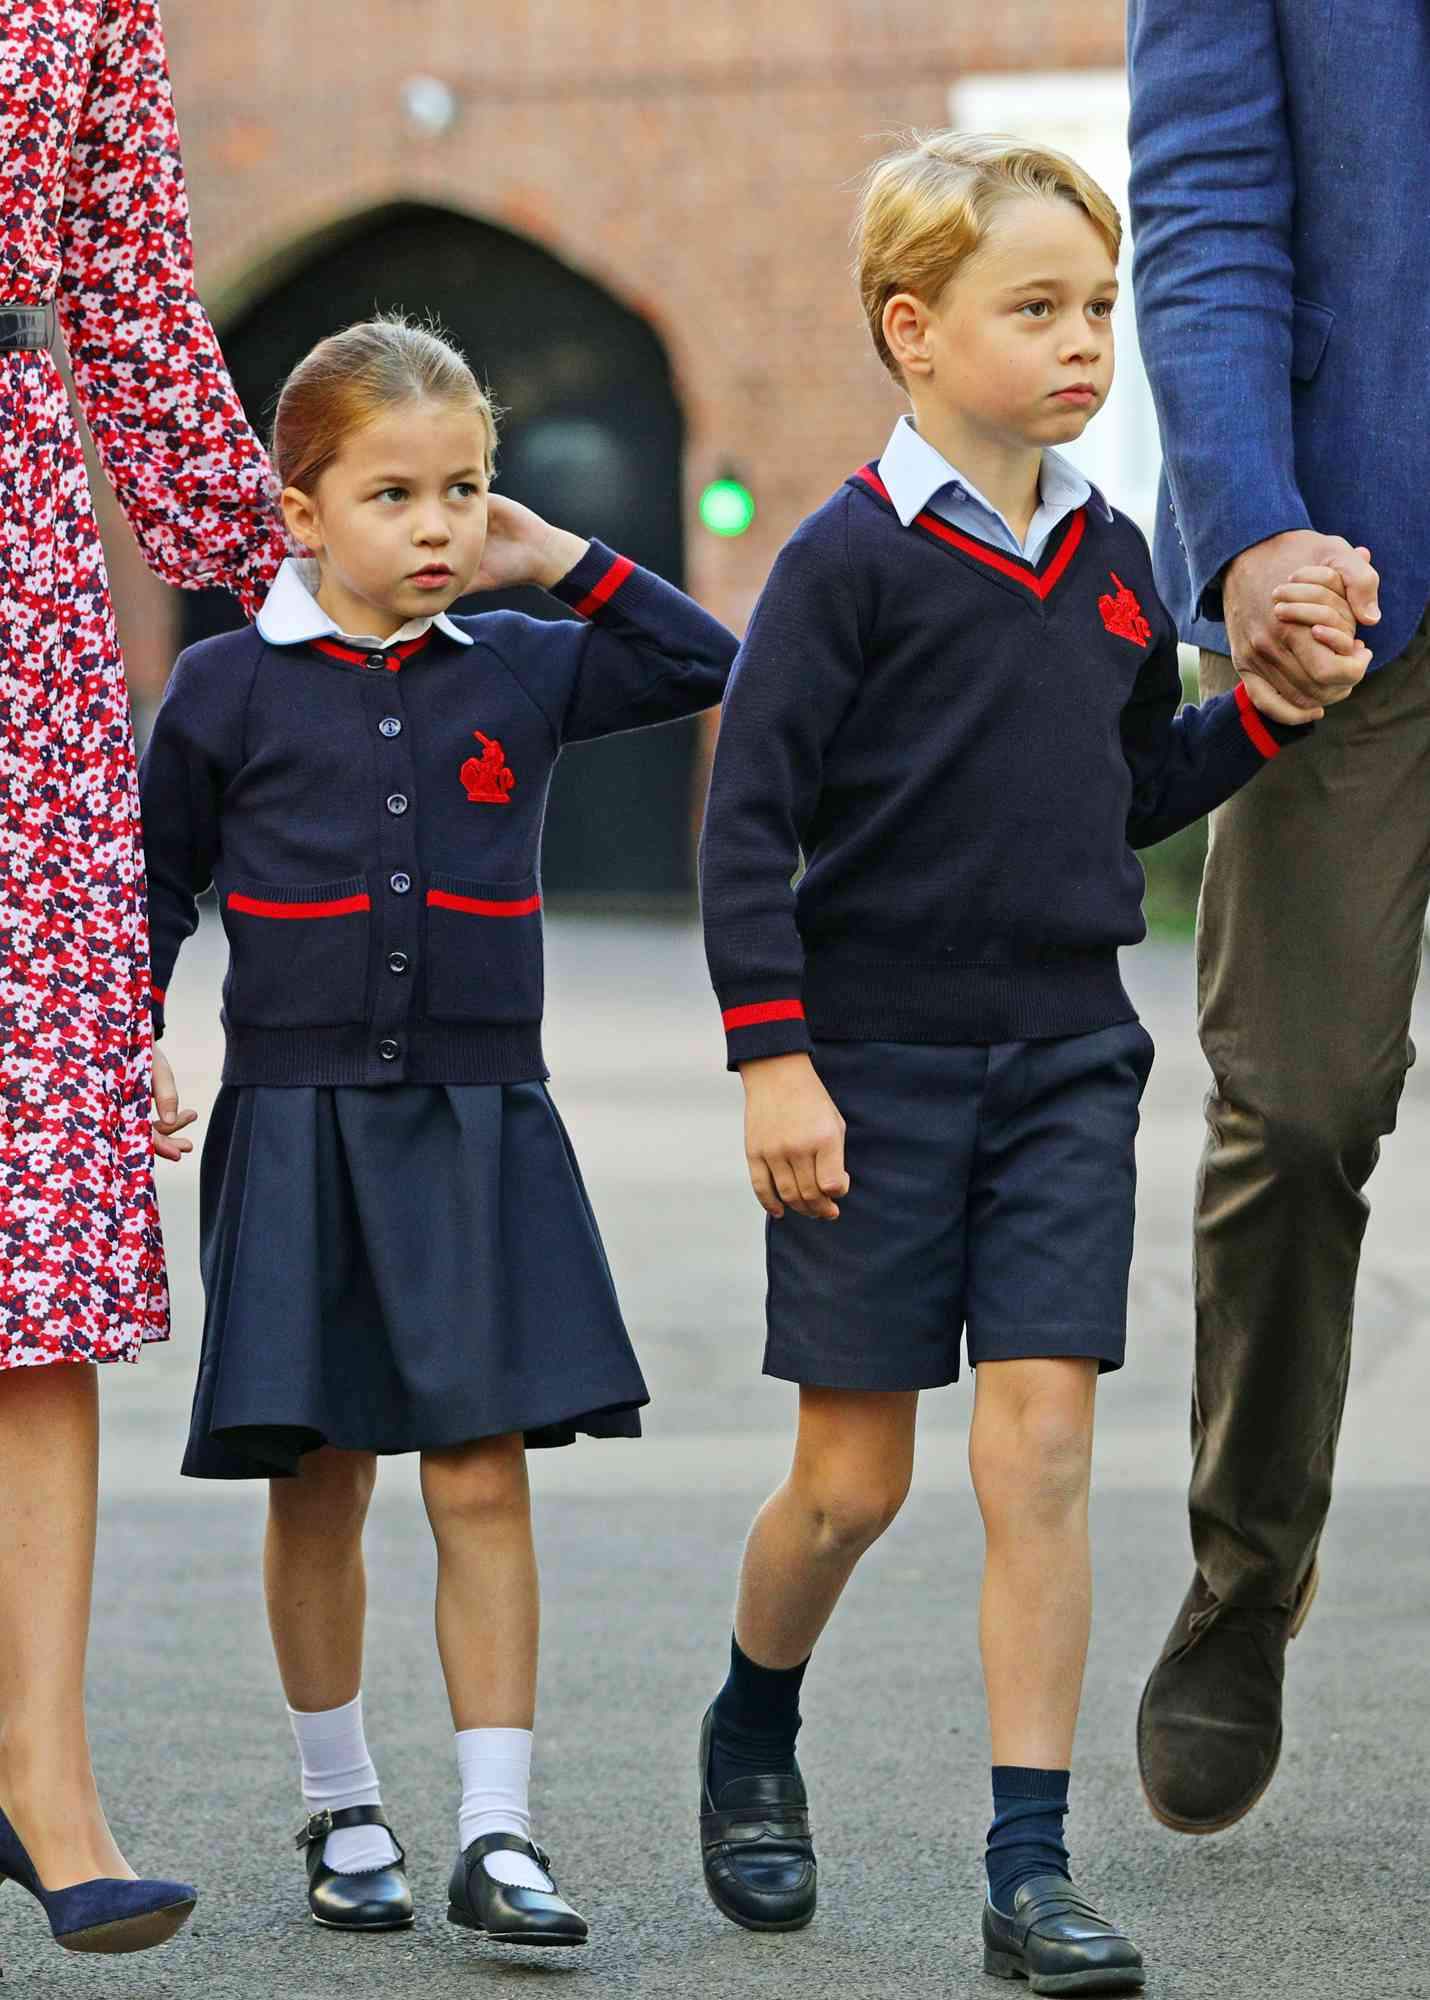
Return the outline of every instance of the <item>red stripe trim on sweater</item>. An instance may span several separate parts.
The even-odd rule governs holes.
[[[537,895],[522,899],[506,901],[471,898],[436,889],[427,892],[427,906],[444,908],[485,917],[514,918],[530,915],[542,909],[542,898]]]
[[[365,893],[339,899],[311,902],[279,902],[253,898],[236,892],[229,892],[226,905],[230,910],[271,919],[309,919],[335,917],[368,911],[371,907],[370,897]]]
[[[414,639],[384,650],[384,663],[389,671],[397,672],[405,661],[426,647],[430,639],[430,631]],[[364,665],[370,656],[369,652],[353,648],[333,640],[321,638],[312,641],[314,648],[327,656],[340,659],[350,664]]]
[[[166,997],[166,989],[161,988],[151,980],[150,985],[151,996],[154,1002],[161,1006],[165,1005]]]
[[[911,524],[1025,586],[1041,601],[1046,599],[1062,576],[1081,542],[1085,529],[1085,509],[1079,507],[1073,515],[1053,560],[1041,574],[1028,565],[960,532],[928,510],[921,512]],[[893,505],[884,483],[871,468],[865,467],[857,474],[880,498]]]
[[[1250,697],[1244,683],[1238,680],[1234,696],[1244,731],[1254,745],[1264,758],[1271,759],[1279,755],[1281,746],[1270,733]]]
[[[723,1026],[728,1031],[775,1021],[805,1019],[805,1011],[801,1002],[795,998],[740,1006],[724,1010],[722,1017]]]
[[[574,607],[578,615],[587,618],[611,599],[635,568],[634,562],[624,557],[617,557],[603,576],[587,595]]]

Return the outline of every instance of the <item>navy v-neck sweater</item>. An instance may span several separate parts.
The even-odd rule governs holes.
[[[730,676],[702,843],[701,882],[707,956],[726,1025],[730,1063],[811,1048],[812,1038],[979,1043],[1080,1034],[1136,1017],[1119,977],[1118,949],[1144,937],[1142,872],[1133,850],[1164,838],[1222,803],[1303,729],[1272,724],[1238,691],[1182,710],[1175,626],[1157,596],[1147,544],[1130,519],[1077,510],[1032,565],[958,531],[928,511],[904,528],[872,466],[864,468],[799,528],[776,562]],[[790,886],[802,851],[806,872]]]

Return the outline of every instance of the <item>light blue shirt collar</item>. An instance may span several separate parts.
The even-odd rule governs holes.
[[[282,563],[255,622],[260,635],[269,644],[279,646],[307,643],[320,638],[333,638],[367,650],[381,651],[425,634],[432,626],[462,646],[472,645],[474,639],[445,614],[412,619],[385,641],[370,635],[344,634],[319,604],[314,594],[318,580],[318,565],[310,558],[288,557]]]
[[[946,489],[955,488],[954,497],[968,502],[1002,526],[1013,547],[1023,553],[1023,547],[1000,511],[918,433],[907,413],[899,417],[879,464],[880,476],[902,524],[907,526]],[[1113,512],[1101,492],[1056,451],[1044,448],[1039,482],[1040,507],[1028,534],[1030,543],[1040,525],[1042,541],[1063,516],[1089,503],[1108,521]]]

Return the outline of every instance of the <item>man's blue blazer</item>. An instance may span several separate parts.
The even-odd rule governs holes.
[[[1165,460],[1154,543],[1158,583],[1187,641],[1228,651],[1215,579],[1231,556],[1269,535],[1307,525],[1369,546],[1381,577],[1381,624],[1362,633],[1381,665],[1406,648],[1430,602],[1430,0],[1128,0],[1135,297],[1139,335],[1156,403]]]

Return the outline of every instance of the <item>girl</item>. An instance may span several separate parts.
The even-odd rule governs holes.
[[[496,437],[492,406],[460,354],[430,330],[384,318],[326,339],[292,374],[278,403],[273,446],[288,527],[309,558],[286,562],[253,627],[194,646],[179,660],[140,773],[152,910],[155,1024],[199,892],[215,883],[231,950],[223,1004],[228,1053],[202,1160],[201,1221],[207,1316],[185,1473],[271,1479],[265,1575],[270,1625],[301,1758],[310,1910],[319,1923],[366,1931],[411,1923],[412,1900],[363,1735],[360,1686],[365,1591],[361,1538],[378,1453],[416,1451],[438,1558],[437,1638],[455,1729],[463,1798],[449,1919],[507,1942],[574,1946],[588,1935],[530,1838],[528,1797],[539,1609],[523,1447],[636,1434],[645,1393],[577,1166],[543,1080],[540,840],[550,774],[563,743],[690,715],[719,700],[736,642],[687,598],[654,576],[488,492]],[[464,591],[541,584],[578,616],[544,623],[507,611],[448,617]],[[156,1095],[176,1106],[172,1076],[156,1054]],[[170,1139],[193,1115],[174,1110],[162,1125]]]

